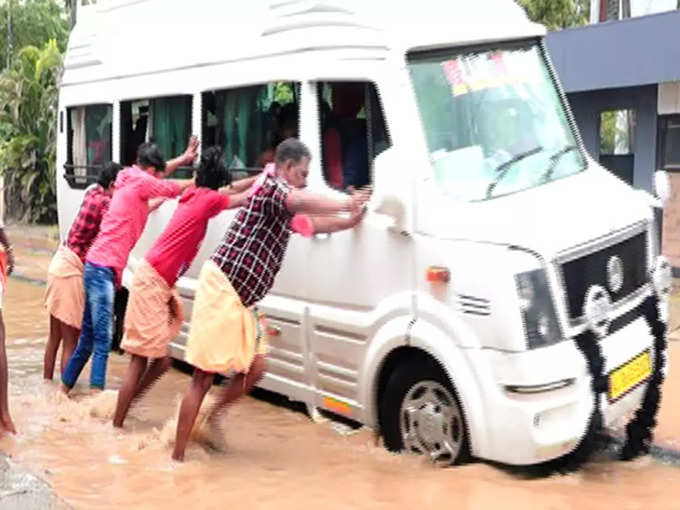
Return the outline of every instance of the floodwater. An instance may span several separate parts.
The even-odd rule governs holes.
[[[50,483],[61,498],[76,508],[162,508],[166,509],[249,508],[303,509],[321,506],[324,510],[370,508],[545,509],[680,509],[680,467],[665,465],[647,456],[627,464],[602,457],[573,474],[530,479],[520,470],[502,468],[479,462],[460,467],[440,469],[420,458],[390,454],[375,444],[371,431],[341,428],[331,422],[316,425],[304,413],[248,397],[228,411],[227,453],[218,453],[197,441],[190,445],[183,465],[170,461],[177,403],[190,378],[174,369],[132,410],[123,432],[113,430],[110,421],[117,394],[110,390],[97,397],[86,397],[84,388],[77,387],[72,401],[57,397],[56,384],[42,383],[42,358],[46,332],[46,317],[41,305],[42,287],[11,279],[4,305],[10,369],[10,404],[19,435],[0,438],[0,449]],[[110,358],[109,387],[115,390],[120,384],[126,359],[114,354]],[[82,374],[86,383],[89,365]]]

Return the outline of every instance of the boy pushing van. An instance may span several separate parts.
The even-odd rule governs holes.
[[[307,234],[332,232],[354,227],[361,219],[368,192],[358,192],[344,200],[331,199],[305,191],[311,156],[306,146],[296,139],[286,139],[276,149],[274,173],[265,172],[253,195],[238,212],[211,258],[202,267],[196,292],[186,355],[186,360],[195,367],[191,384],[183,399],[179,414],[173,459],[181,461],[201,404],[217,373],[232,371],[236,374],[222,392],[207,420],[214,431],[219,432],[219,419],[226,406],[250,390],[263,374],[265,349],[263,336],[256,333],[258,328],[252,308],[271,288],[280,269],[290,237],[294,215],[298,225],[308,223]],[[349,219],[332,216],[341,212],[351,212]]]
[[[98,234],[102,218],[109,207],[116,177],[122,166],[114,162],[108,162],[103,167],[98,177],[97,183],[90,187],[83,198],[78,214],[72,224],[67,237],[52,258],[48,270],[46,290],[44,298],[46,308],[50,316],[48,341],[45,349],[43,377],[47,380],[52,380],[59,345],[63,342],[59,374],[62,373],[75,348],[79,337],[83,315],[85,294],[83,284],[83,269],[87,252]]]

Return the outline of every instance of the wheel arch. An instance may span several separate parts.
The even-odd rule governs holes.
[[[419,359],[433,361],[444,371],[454,389],[462,410],[467,429],[470,452],[476,456],[487,449],[487,432],[483,406],[482,393],[467,356],[451,337],[437,327],[422,319],[406,321],[398,326],[405,326],[406,330],[399,336],[394,334],[401,328],[393,326],[392,334],[376,335],[377,345],[372,350],[373,359],[369,361],[368,356],[365,365],[372,367],[372,374],[366,374],[371,382],[365,385],[369,388],[368,394],[364,388],[364,423],[379,431],[379,404],[388,380],[395,368],[401,364]]]

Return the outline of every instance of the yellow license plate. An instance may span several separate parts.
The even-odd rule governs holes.
[[[647,350],[627,362],[613,371],[609,375],[609,400],[613,401],[617,400],[650,377],[652,370],[652,366],[650,352]]]

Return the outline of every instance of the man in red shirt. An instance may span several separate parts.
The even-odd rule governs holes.
[[[49,314],[49,335],[44,357],[44,379],[48,380],[52,379],[59,344],[63,341],[61,360],[61,373],[75,348],[80,332],[84,306],[83,266],[86,255],[99,230],[101,220],[109,205],[116,177],[122,166],[114,162],[109,162],[103,166],[96,183],[87,190],[81,204],[79,212],[71,226],[67,238],[54,255],[48,269],[47,283],[44,301]]]

